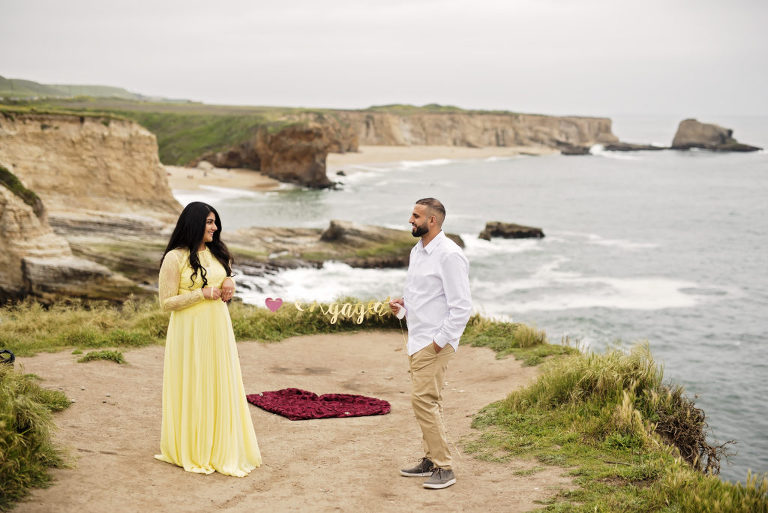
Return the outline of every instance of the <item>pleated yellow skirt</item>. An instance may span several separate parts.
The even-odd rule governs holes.
[[[224,302],[207,300],[183,310],[172,312],[167,335],[164,364],[162,407],[161,453],[154,458],[183,467],[186,471],[209,474],[216,471],[226,475],[242,477],[261,465],[261,456],[245,394],[237,349],[227,306]]]

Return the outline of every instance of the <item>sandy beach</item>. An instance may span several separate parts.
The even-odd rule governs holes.
[[[296,386],[317,393],[354,393],[377,397],[391,402],[392,413],[383,416],[295,421],[249,406],[265,462],[245,478],[194,474],[152,458],[159,448],[163,346],[153,346],[125,352],[126,366],[104,361],[81,363],[68,351],[17,359],[24,371],[40,375],[44,387],[62,390],[76,403],[54,417],[59,428],[55,439],[70,452],[73,468],[54,470],[52,487],[35,490],[13,510],[18,513],[49,512],[66,513],[160,511],[172,512],[333,511],[448,511],[523,512],[543,507],[539,502],[572,485],[566,470],[526,460],[484,461],[455,450],[457,484],[444,490],[424,490],[421,479],[400,477],[398,469],[417,462],[421,455],[421,435],[410,406],[410,385],[400,332],[362,332],[349,334],[296,337],[277,343],[240,342],[238,348],[247,394]],[[479,409],[533,380],[538,369],[523,366],[512,358],[496,359],[493,350],[462,346],[449,367],[444,394],[449,436],[458,448],[480,434],[469,425]]]
[[[328,174],[333,181],[335,173],[350,166],[370,164],[382,164],[405,161],[426,161],[440,159],[463,160],[512,157],[519,155],[544,155],[558,152],[547,147],[495,147],[475,148],[448,146],[360,146],[358,152],[350,152],[342,154],[334,153],[328,154],[326,162]],[[165,166],[170,188],[174,190],[195,190],[203,186],[212,186],[261,191],[276,190],[282,183],[257,171],[246,169],[235,169],[169,166]]]
[[[214,168],[206,169],[198,167],[164,166],[167,174],[169,185],[172,190],[195,190],[203,186],[213,186],[262,191],[274,190],[282,186],[280,182],[257,171],[248,169],[234,169]]]

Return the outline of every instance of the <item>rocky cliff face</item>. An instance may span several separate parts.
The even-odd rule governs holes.
[[[325,160],[328,152],[357,151],[359,145],[383,145],[394,146],[429,145],[479,147],[524,147],[539,146],[557,149],[568,154],[585,154],[593,144],[610,144],[620,142],[611,132],[611,120],[607,118],[566,117],[520,114],[465,113],[461,112],[399,114],[362,111],[334,111],[330,113],[305,113],[289,116],[283,121],[292,123],[279,130],[259,129],[251,140],[222,152],[202,156],[198,161],[205,160],[218,167],[243,167],[259,170],[276,179],[316,188],[332,185],[325,175]]]
[[[386,113],[358,111],[344,111],[337,113],[341,123],[349,125],[361,145],[438,145],[480,147],[543,146],[560,149],[571,147],[587,147],[597,143],[606,144],[619,141],[611,131],[611,120],[607,118],[573,117],[560,117],[524,114],[463,113],[417,113],[405,115]]]
[[[222,152],[203,155],[195,162],[206,161],[217,167],[254,169],[280,181],[294,183],[313,188],[324,188],[332,185],[326,174],[326,157],[329,152],[357,151],[358,145],[356,135],[349,126],[341,123],[335,117],[319,114],[303,114],[292,117],[280,130],[268,126],[259,128],[250,140]]]
[[[260,130],[254,142],[254,148],[259,157],[261,171],[267,175],[281,181],[306,185],[316,188],[323,188],[332,185],[326,174],[326,158],[333,141],[332,130],[325,126],[313,123],[290,126],[274,134],[270,134],[265,130]]]
[[[740,143],[733,137],[733,130],[724,128],[718,125],[702,123],[694,119],[687,119],[680,122],[679,126],[672,143],[672,149],[687,150],[687,149],[696,148],[706,149],[714,151],[728,151],[747,152],[760,150],[761,148]]]
[[[19,299],[30,295],[43,300],[48,300],[60,295],[88,298],[123,299],[137,289],[130,281],[113,273],[105,267],[87,260],[73,256],[68,242],[53,232],[42,212],[37,212],[4,185],[0,183],[0,236],[4,242],[4,248],[0,255],[0,300]]]
[[[170,230],[181,208],[171,193],[164,168],[160,165],[155,136],[134,122],[86,116],[2,112],[0,116],[0,163],[13,183],[0,181],[0,235],[8,245],[1,257],[0,298],[17,298],[29,295],[45,300],[60,296],[124,300],[131,293],[146,293],[120,274],[82,256],[90,254],[89,248],[110,248],[113,244],[123,243],[138,248]],[[80,248],[77,256],[72,253],[72,241]]]
[[[0,161],[11,167],[15,175],[40,196],[50,215],[55,216],[61,212],[108,212],[116,214],[128,213],[168,221],[174,220],[181,207],[172,196],[165,172],[159,161],[157,143],[154,135],[135,122],[87,116],[0,113]]]

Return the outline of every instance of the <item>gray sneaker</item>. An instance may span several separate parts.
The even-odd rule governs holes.
[[[425,457],[424,457],[420,463],[414,467],[409,469],[404,469],[400,470],[400,475],[408,477],[422,477],[431,476],[435,466],[431,460]]]
[[[423,488],[436,489],[440,489],[448,487],[456,483],[456,478],[453,471],[451,469],[435,468],[432,473],[429,479],[423,483]]]

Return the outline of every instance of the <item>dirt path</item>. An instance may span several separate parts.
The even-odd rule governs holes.
[[[456,460],[457,485],[438,491],[422,489],[420,478],[403,478],[396,471],[420,459],[420,433],[410,408],[407,364],[400,333],[366,332],[356,334],[297,337],[276,344],[238,343],[245,387],[249,393],[295,386],[318,393],[359,393],[389,400],[393,411],[385,416],[294,421],[250,407],[265,464],[245,478],[193,474],[154,459],[159,443],[163,347],[155,346],[127,352],[128,366],[100,361],[81,364],[68,351],[19,359],[25,371],[42,376],[44,387],[60,388],[76,403],[56,417],[59,441],[70,449],[76,460],[74,468],[54,471],[54,486],[38,490],[17,506],[15,512],[106,512],[317,511],[419,511],[436,506],[442,511],[525,512],[540,507],[532,501],[545,499],[570,483],[561,470],[549,468],[529,476],[514,475],[516,471],[534,466],[533,462],[490,463],[463,454]],[[455,442],[472,434],[471,415],[535,377],[535,369],[525,368],[511,358],[497,361],[491,349],[462,347],[448,368],[445,401],[449,434]]]

